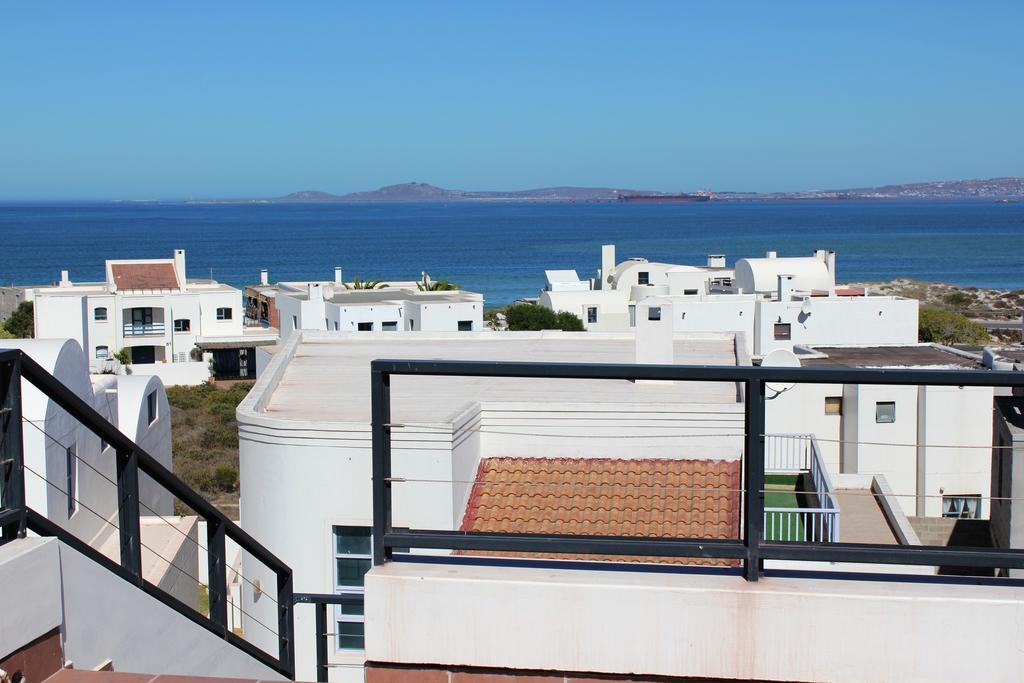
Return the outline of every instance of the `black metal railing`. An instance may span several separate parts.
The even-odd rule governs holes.
[[[297,593],[293,595],[295,604],[311,604],[315,606],[316,672],[316,682],[321,683],[327,683],[330,665],[328,661],[328,655],[331,639],[337,635],[328,630],[328,606],[339,606],[362,607],[364,603],[364,595],[350,593],[332,594]]]
[[[56,537],[66,544],[281,674],[291,679],[294,675],[294,644],[292,572],[290,568],[187,485],[53,376],[20,350],[0,350],[0,534],[0,543],[26,536],[27,532]],[[115,449],[120,562],[115,562],[27,504],[25,492],[25,467],[23,450],[21,384],[22,378],[33,385],[58,406]],[[207,522],[208,587],[210,608],[208,617],[143,579],[139,486],[139,472],[148,476]],[[228,591],[225,549],[229,537],[276,576],[278,656],[273,656],[230,630],[228,626]]]
[[[740,560],[746,580],[755,581],[763,574],[764,560],[779,560],[1008,568],[1024,569],[1024,550],[935,546],[917,546],[853,543],[816,543],[769,541],[764,540],[765,382],[787,383],[1013,387],[1024,387],[1024,373],[959,370],[784,368],[740,366],[694,366],[409,360],[378,360],[371,362],[373,529],[373,561],[376,566],[389,561],[395,548],[416,548],[449,550],[707,558]],[[701,381],[740,383],[744,391],[745,411],[742,524],[742,539],[721,539],[625,537],[428,530],[396,530],[393,526],[391,448],[391,378],[402,375],[558,379]]]

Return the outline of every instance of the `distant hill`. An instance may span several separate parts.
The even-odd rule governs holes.
[[[621,194],[655,195],[661,193],[655,191],[599,187],[595,188],[564,186],[512,191],[470,191],[441,188],[427,183],[412,182],[383,187],[376,190],[337,195],[326,192],[309,190],[296,192],[281,197],[266,199],[225,199],[191,200],[190,203],[331,203],[354,202],[565,202],[615,202]],[[715,199],[722,201],[737,200],[908,199],[926,200],[937,199],[977,199],[1024,198],[1024,177],[940,181],[861,188],[769,193],[745,192],[716,192]]]

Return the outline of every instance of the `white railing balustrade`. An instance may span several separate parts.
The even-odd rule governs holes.
[[[123,336],[127,337],[132,336],[161,335],[165,332],[165,327],[164,323],[125,323],[123,329]]]
[[[837,542],[839,538],[840,512],[827,469],[822,460],[816,439],[812,434],[773,434],[765,436],[765,472],[769,474],[797,474],[808,473],[812,484],[816,507],[778,508],[764,508],[764,536],[765,540],[811,542]],[[807,495],[797,491],[798,495]]]

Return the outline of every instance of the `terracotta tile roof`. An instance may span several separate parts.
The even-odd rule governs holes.
[[[736,539],[739,535],[741,473],[739,461],[680,459],[542,458],[486,458],[481,460],[460,529],[466,531],[539,533],[654,537]],[[588,560],[603,560],[693,564],[731,564],[727,561],[696,558],[639,557],[466,551],[471,554]]]
[[[112,274],[115,286],[120,290],[144,290],[167,289],[179,289],[179,283],[172,263],[137,263],[135,264],[115,264],[111,265]]]

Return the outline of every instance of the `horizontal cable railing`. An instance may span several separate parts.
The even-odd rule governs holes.
[[[58,539],[281,674],[292,678],[294,670],[292,579],[291,569],[95,410],[20,350],[0,350],[0,497],[0,539],[4,542],[25,536],[28,531]],[[116,487],[117,502],[116,527],[119,539],[119,561],[114,561],[26,503],[25,487],[26,466],[24,461],[21,383],[23,378],[114,450],[116,462],[114,479],[96,472]],[[139,475],[144,474],[207,522],[209,616],[201,613],[142,578],[141,508],[149,508],[140,500]],[[262,591],[275,602],[276,620],[272,623],[256,622],[273,632],[278,640],[277,656],[268,653],[228,629],[228,569],[225,562],[228,537],[276,576],[276,586],[264,586]],[[70,501],[74,497],[56,482],[47,483],[64,491]]]
[[[371,403],[373,514],[373,561],[376,566],[389,561],[396,548],[503,553],[534,553],[664,557],[741,560],[743,577],[754,582],[762,573],[765,560],[777,560],[1024,569],[1024,550],[839,542],[839,508],[815,439],[808,438],[783,448],[769,456],[772,438],[765,430],[766,383],[851,384],[974,387],[1024,387],[1023,373],[951,370],[814,368],[777,368],[753,366],[696,366],[409,360],[378,360],[371,362]],[[683,538],[465,531],[438,529],[397,530],[393,525],[392,485],[413,481],[392,474],[391,436],[408,425],[391,419],[391,384],[395,376],[463,377],[726,382],[741,384],[744,401],[744,429],[735,435],[744,442],[740,538]],[[815,503],[805,508],[773,508],[765,506],[765,470],[783,472],[806,472],[815,491],[796,493],[813,497]]]

